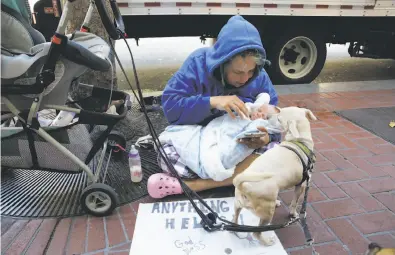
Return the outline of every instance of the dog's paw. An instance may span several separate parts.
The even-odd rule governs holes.
[[[275,244],[276,240],[275,234],[266,234],[262,233],[259,239],[262,245],[263,244],[265,246],[271,246]]]
[[[263,233],[255,232],[257,233],[253,233],[253,235],[260,243],[261,244],[265,246],[271,246],[275,244],[276,238],[275,234],[273,233],[261,232]]]
[[[296,213],[296,209],[295,211],[292,212],[292,210],[289,214],[289,217],[292,219],[298,218],[299,217],[299,213],[297,211]]]
[[[281,205],[281,201],[280,200],[276,200],[276,207],[280,207]]]

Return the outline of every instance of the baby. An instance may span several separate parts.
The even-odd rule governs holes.
[[[278,111],[276,107],[272,105],[269,104],[270,100],[270,97],[268,93],[262,93],[257,96],[256,102],[255,100],[254,104],[249,102],[245,103],[247,109],[249,113],[249,119],[253,120],[260,119],[268,119],[269,114],[273,114],[278,113]]]
[[[276,117],[270,117],[271,112],[276,113],[278,109],[274,106],[269,104],[270,100],[270,96],[266,93],[262,93],[257,98],[255,102],[246,104],[249,111],[249,116],[241,116],[234,119],[227,113],[210,121],[206,126],[194,125],[172,125],[167,127],[165,131],[160,134],[160,143],[172,146],[179,156],[177,160],[177,164],[183,164],[193,171],[196,175],[203,179],[212,179],[216,181],[222,181],[232,176],[237,165],[256,150],[251,148],[238,141],[246,135],[260,133],[257,127],[264,127],[274,143],[272,136],[278,136],[281,138],[282,127]]]
[[[268,124],[268,116],[279,113],[278,107],[269,104],[270,102],[270,95],[266,93],[262,93],[257,96],[256,102],[252,103],[248,103],[250,102],[245,103],[247,109],[249,114],[248,118],[244,115],[239,117],[241,120],[252,121],[251,124],[239,130],[240,132],[236,137],[236,139],[240,139],[248,135],[249,135],[261,132],[256,127],[259,126],[259,122],[263,126]],[[272,125],[274,120],[269,120]]]
[[[202,178],[207,177],[217,181],[220,181],[231,176],[237,164],[253,153],[254,150],[239,142],[239,139],[250,137],[250,135],[260,135],[261,131],[258,130],[258,127],[264,127],[271,137],[277,135],[281,138],[282,127],[276,117],[270,117],[271,115],[279,112],[275,106],[269,104],[270,100],[270,96],[266,93],[260,93],[254,103],[245,103],[249,112],[249,117],[241,116],[233,120],[230,115],[226,114],[213,120],[205,127],[201,130],[200,145],[200,169],[203,174]]]

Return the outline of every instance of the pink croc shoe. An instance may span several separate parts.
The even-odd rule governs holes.
[[[147,190],[149,194],[152,198],[162,198],[169,195],[181,194],[184,192],[183,191],[179,182],[176,178],[168,175],[164,173],[157,173],[150,176],[147,183]]]

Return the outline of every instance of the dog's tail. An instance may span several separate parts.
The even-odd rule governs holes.
[[[246,182],[258,182],[273,177],[273,175],[272,173],[262,172],[250,172],[246,173],[243,173],[239,174],[233,179],[233,183],[235,187],[238,187],[241,183]]]

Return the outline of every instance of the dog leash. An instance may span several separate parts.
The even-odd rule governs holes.
[[[297,146],[306,155],[308,159],[306,164],[303,159],[303,158],[298,151],[290,146],[284,145],[280,145],[294,152],[299,158],[303,166],[303,175],[302,179],[300,183],[295,186],[301,185],[306,180],[306,185],[304,194],[304,198],[301,209],[299,215],[300,221],[305,237],[307,245],[312,245],[314,241],[309,230],[306,219],[307,217],[307,201],[308,193],[310,186],[310,182],[312,173],[316,159],[314,152],[310,150],[307,146],[302,143],[298,141],[288,141]]]
[[[307,180],[302,207],[300,213],[304,217],[298,218],[291,218],[288,222],[281,224],[262,226],[256,226],[240,225],[223,219],[218,216],[218,214],[210,210],[210,213],[206,215],[208,220],[208,223],[202,219],[201,224],[204,229],[209,232],[213,232],[219,230],[223,230],[235,232],[263,232],[267,231],[274,230],[286,227],[300,220],[306,239],[306,243],[310,244],[312,240],[308,227],[306,223],[306,211],[307,201],[309,186],[310,176],[308,173],[312,167],[312,163],[311,162],[315,161],[309,159],[307,166],[304,161],[298,152],[291,147],[281,145],[295,152],[299,157],[302,163],[304,171],[302,180],[297,186]],[[149,143],[149,144],[153,142],[152,137],[149,135],[140,138],[137,140],[136,145],[140,145],[140,143]],[[217,224],[217,218],[225,223]],[[295,142],[295,144],[299,144],[300,147],[305,146],[299,142]],[[304,149],[303,151],[308,155],[313,154],[310,150],[307,154]],[[204,205],[205,201],[200,200]],[[194,203],[193,200],[190,199],[191,203]]]
[[[126,40],[127,39],[122,33],[121,36],[125,42],[131,56],[133,71],[138,93],[137,97],[119,58],[115,51],[114,46],[110,40],[110,45],[115,54],[116,59],[118,62],[123,73],[135,96],[137,101],[140,105],[143,113],[147,121],[149,131],[153,139],[154,145],[158,148],[158,152],[164,161],[171,173],[179,182],[184,193],[201,219],[200,225],[208,232],[212,232],[220,230],[222,231],[243,232],[264,232],[284,228],[300,220],[300,217],[292,218],[287,222],[283,224],[260,226],[256,226],[240,225],[226,220],[218,216],[218,215],[196,192],[192,190],[186,185],[178,174],[167,156],[163,151],[159,138],[153,125],[149,118],[147,109],[145,105],[144,99],[138,77],[132,52]],[[194,196],[209,212],[206,216],[196,204],[193,199]],[[304,205],[307,201],[307,194],[308,188],[305,191]],[[223,222],[217,225],[217,220],[221,221]]]
[[[304,152],[308,159],[307,165],[304,161],[303,158],[297,150],[289,146],[285,145],[280,145],[294,152],[300,159],[303,166],[303,174],[302,181],[297,185],[301,185],[306,180],[306,186],[302,206],[298,217],[290,218],[290,220],[283,224],[260,226],[255,226],[239,225],[228,221],[218,217],[216,213],[212,211],[206,215],[210,222],[205,222],[202,218],[201,224],[206,231],[211,232],[219,230],[224,230],[236,232],[263,232],[267,231],[274,230],[286,227],[298,221],[300,221],[305,237],[307,246],[311,246],[314,241],[309,230],[306,219],[308,214],[306,212],[308,192],[310,187],[311,174],[316,160],[315,154],[302,143],[297,141],[291,141],[290,143],[294,144]],[[224,222],[220,224],[216,224],[218,219]]]

